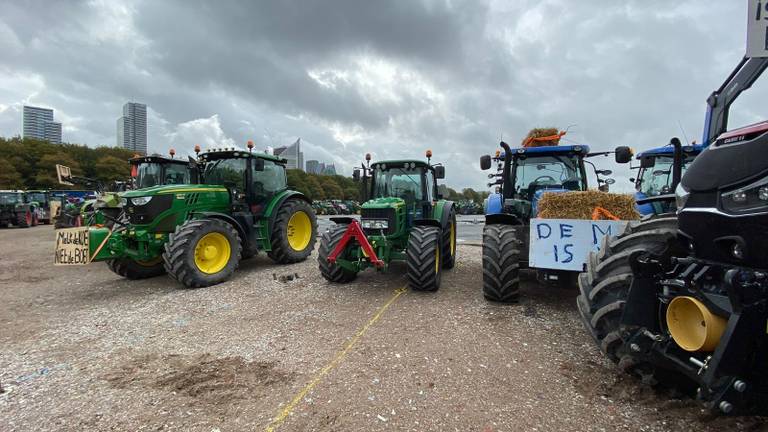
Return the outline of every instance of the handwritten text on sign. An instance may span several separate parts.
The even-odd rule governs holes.
[[[564,219],[532,219],[530,227],[530,240],[529,257],[530,267],[577,271],[582,271],[590,251],[598,251],[604,235],[617,235],[627,222],[623,221],[599,221]]]
[[[84,265],[89,263],[89,231],[88,227],[80,227],[76,228],[61,229],[56,231],[56,240],[54,265]]]

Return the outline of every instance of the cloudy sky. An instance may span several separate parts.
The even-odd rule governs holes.
[[[22,104],[50,107],[64,126],[64,140],[95,146],[116,144],[116,121],[126,100],[149,105],[149,151],[164,152],[172,146],[183,155],[196,144],[234,146],[253,139],[258,148],[288,144],[301,136],[306,158],[334,162],[346,175],[368,150],[378,159],[421,155],[430,147],[437,161],[446,162],[449,186],[484,188],[485,176],[479,169],[478,156],[495,150],[500,137],[517,144],[530,128],[540,126],[570,127],[567,139],[602,151],[624,144],[640,149],[664,144],[683,129],[689,140],[700,139],[706,99],[744,54],[746,26],[746,1],[667,0],[619,1],[608,0],[422,1],[299,0],[224,2],[201,1],[65,2],[0,1],[0,136],[20,135]],[[744,124],[763,119],[767,85],[758,85],[736,104],[731,124]],[[600,165],[617,170],[617,187],[630,188],[627,171],[601,158]]]

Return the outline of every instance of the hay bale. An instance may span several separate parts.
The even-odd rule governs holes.
[[[634,197],[630,194],[623,194],[609,193],[591,190],[592,191],[578,191],[563,193],[544,193],[537,204],[538,210],[537,217],[547,219],[582,219],[591,220],[595,207],[600,207],[610,212],[621,220],[637,220],[640,216],[636,209]]]
[[[522,141],[522,147],[530,147],[553,146],[558,145],[560,140],[560,131],[556,128],[535,128],[530,130],[527,136]],[[533,140],[536,139],[546,137],[554,137],[558,137],[548,140]]]

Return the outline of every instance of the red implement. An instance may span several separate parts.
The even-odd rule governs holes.
[[[359,223],[354,219],[349,225],[346,231],[341,239],[327,259],[329,263],[334,264],[337,258],[344,250],[346,246],[353,237],[360,245],[365,255],[375,267],[384,267],[384,262],[378,258],[372,246],[368,241]]]

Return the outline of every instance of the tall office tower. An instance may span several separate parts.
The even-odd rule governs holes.
[[[306,163],[306,167],[305,171],[308,173],[313,174],[319,174],[319,165],[320,165],[319,161],[315,160],[308,160]]]
[[[304,168],[303,152],[301,152],[300,147],[301,143],[300,138],[290,146],[279,147],[274,149],[274,155],[287,159],[286,169],[299,169],[303,170]]]
[[[53,110],[51,109],[29,106],[24,105],[23,108],[23,115],[22,138],[33,138],[48,141],[55,144],[60,144],[62,140],[62,124],[53,121]]]
[[[123,107],[123,116],[117,120],[117,146],[131,150],[138,154],[143,155],[147,155],[147,121],[146,104],[128,102]]]

